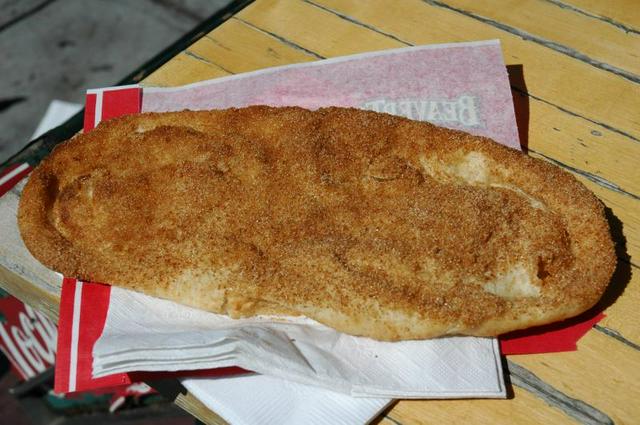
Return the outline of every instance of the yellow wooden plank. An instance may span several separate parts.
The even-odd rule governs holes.
[[[543,424],[578,424],[575,420],[560,410],[547,404],[541,399],[523,389],[514,386],[514,398],[506,400],[483,400],[479,399],[469,400],[402,400],[388,413],[389,417],[403,425],[432,424],[475,424],[479,425],[510,424],[532,425]]]
[[[497,38],[501,40],[506,62],[510,64],[523,64],[526,87],[518,82],[519,88],[568,110],[597,122],[602,122],[640,139],[640,123],[636,111],[640,110],[640,98],[638,94],[638,85],[611,73],[594,67],[550,49],[453,11],[417,0],[408,0],[394,3],[394,7],[387,7],[385,0],[371,0],[356,2],[345,2],[338,0],[309,0],[325,8],[331,9],[381,31],[413,44],[423,44],[491,39]],[[326,57],[350,53],[352,49],[343,49],[340,44],[326,43],[323,37],[315,37],[307,31],[307,22],[313,20],[316,26],[332,27],[341,18],[319,9],[307,3],[262,1],[242,12],[242,17],[261,27],[267,27],[281,35],[313,51],[324,50]],[[387,44],[378,43],[376,38],[368,39],[364,33],[374,31],[352,24],[351,36],[364,41],[359,50],[373,50],[386,48]],[[285,20],[289,26],[284,27],[277,24]],[[341,36],[349,38],[344,29]]]
[[[179,394],[174,401],[175,404],[191,414],[200,421],[209,425],[228,425],[228,423],[220,416],[211,410],[198,399],[190,393]]]
[[[305,62],[317,59],[307,54],[285,45],[270,35],[259,32],[238,20],[232,19],[189,47],[190,51],[201,57],[212,60],[221,65],[227,70],[234,73],[246,72],[263,68],[301,62]]]
[[[565,394],[583,401],[604,412],[617,424],[637,424],[640,417],[640,366],[640,351],[625,345],[593,329],[578,344],[578,351],[573,352],[515,356],[510,357],[511,360],[524,367],[544,381]]]
[[[640,346],[640,314],[637,307],[640,306],[640,269],[621,262],[619,266],[620,270],[611,284],[609,292],[615,300],[609,300],[607,295],[605,301],[606,303],[613,302],[606,310],[606,317],[598,324],[617,332],[626,339]]]
[[[640,8],[637,0],[563,0],[562,3],[570,5],[590,14],[609,19],[617,23],[620,23],[630,28],[640,31]]]
[[[586,16],[570,9],[562,8],[550,2],[535,0],[513,0],[503,1],[498,8],[494,0],[443,0],[448,5],[518,29],[551,42],[558,43],[596,60],[630,72],[636,75],[640,75],[640,61],[638,55],[640,51],[640,34],[629,32],[625,32],[606,22]],[[640,3],[636,4],[640,10]]]
[[[637,165],[640,154],[640,143],[575,116],[563,112],[552,106],[517,92],[512,92],[518,110],[521,106],[528,108],[528,147],[532,150],[603,179],[632,194],[640,195],[640,169]],[[519,125],[526,125],[520,121]]]
[[[228,73],[218,67],[183,52],[173,58],[142,81],[141,84],[145,86],[153,86],[166,87],[177,86],[196,82],[228,75]]]

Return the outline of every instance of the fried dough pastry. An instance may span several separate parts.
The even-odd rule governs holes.
[[[68,276],[96,282],[104,282],[233,317],[263,314],[304,315],[343,332],[385,340],[418,339],[453,334],[489,336],[571,317],[593,306],[600,298],[615,268],[614,250],[601,202],[572,176],[558,168],[481,137],[389,115],[346,108],[306,109],[255,106],[241,109],[132,115],[102,123],[91,133],[78,135],[58,148],[34,170],[21,198],[18,221],[26,246],[41,263]]]

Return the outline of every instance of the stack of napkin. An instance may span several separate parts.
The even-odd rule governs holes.
[[[285,318],[263,317],[235,320],[123,289],[113,286],[110,296],[109,309],[103,332],[93,348],[93,372],[95,377],[124,372],[196,370],[235,366],[260,373],[213,379],[184,379],[183,386],[231,423],[249,423],[259,417],[261,422],[286,423],[316,423],[367,422],[395,398],[497,398],[506,396],[497,339],[488,338],[456,337],[417,341],[385,342],[346,335],[306,318]]]
[[[306,318],[282,318],[260,317],[237,320],[115,287],[111,291],[110,306],[103,332],[94,347],[93,374],[97,377],[123,372],[195,370],[234,366],[297,383],[316,386],[359,397],[428,398],[486,397],[502,397],[504,392],[498,343],[494,338],[455,337],[416,341],[385,342],[346,335]]]

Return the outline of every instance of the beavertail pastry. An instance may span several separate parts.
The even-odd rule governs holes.
[[[488,336],[572,317],[595,305],[605,290],[616,264],[613,247],[601,202],[575,178],[556,167],[480,137],[398,117],[353,109],[331,108],[316,110],[260,107],[227,110],[134,115],[107,121],[90,133],[77,136],[61,145],[33,171],[20,202],[19,224],[26,246],[44,265],[72,277],[115,285],[233,317],[263,314],[304,315],[346,333],[384,340],[415,339],[454,334]]]

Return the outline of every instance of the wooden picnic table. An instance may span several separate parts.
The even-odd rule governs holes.
[[[573,174],[606,204],[620,262],[602,305],[607,316],[579,341],[577,352],[512,356],[506,360],[512,392],[508,400],[467,400],[399,401],[379,418],[379,424],[458,423],[552,423],[625,424],[640,423],[640,278],[640,61],[640,6],[636,0],[521,0],[506,1],[476,0],[404,0],[391,2],[380,0],[257,0],[193,43],[140,82],[146,86],[174,86],[258,69],[370,51],[423,44],[500,39],[510,75],[521,140],[529,155],[551,162]],[[34,283],[0,265],[0,284],[22,299],[56,317],[59,288]],[[176,402],[206,423],[223,423],[221,419],[188,394],[179,396]]]

